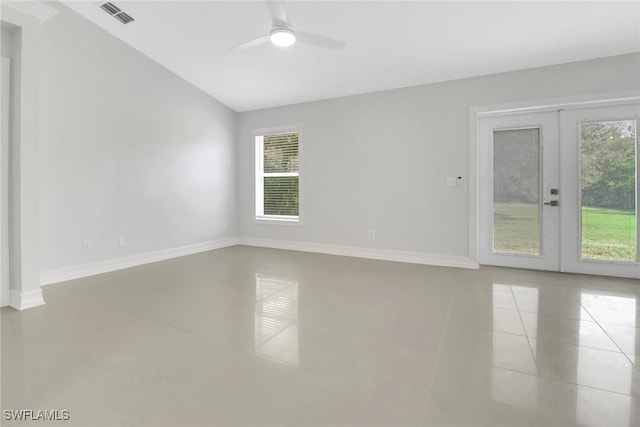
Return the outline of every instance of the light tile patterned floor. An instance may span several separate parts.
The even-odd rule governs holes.
[[[640,426],[640,286],[637,281],[497,268],[464,270],[238,246],[44,287],[47,305],[22,312],[2,308],[2,409],[70,410],[70,420],[49,423],[58,426],[267,426],[418,426],[441,425]],[[29,425],[2,420],[8,425]]]

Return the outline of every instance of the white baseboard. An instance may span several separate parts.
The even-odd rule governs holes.
[[[396,251],[376,249],[353,247],[331,245],[315,243],[309,243],[239,237],[238,244],[242,245],[300,251],[364,258],[429,265],[475,269],[479,269],[479,264],[476,260],[466,257],[446,256],[412,252]]]
[[[40,281],[41,285],[46,285],[109,272],[183,256],[236,245],[238,244],[238,239],[234,237],[168,249],[140,254],[82,265],[42,272],[40,275]]]
[[[45,304],[41,288],[31,291],[21,292],[14,290],[11,291],[11,306],[18,310],[22,310],[39,306]]]
[[[110,260],[42,272],[40,276],[41,285],[46,285],[104,273],[207,251],[240,244],[242,245],[338,255],[381,260],[440,266],[479,269],[478,261],[465,257],[445,256],[411,252],[352,247],[312,243],[250,238],[228,238],[175,248],[134,255]],[[13,300],[17,298],[19,309],[45,304],[40,291],[39,301],[37,296],[24,295],[16,297],[13,293],[11,305],[17,308]]]

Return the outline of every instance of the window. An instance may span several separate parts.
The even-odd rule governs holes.
[[[259,220],[291,222],[300,223],[300,152],[301,134],[300,130],[286,132],[262,134],[255,137],[256,151],[256,159],[255,218]]]

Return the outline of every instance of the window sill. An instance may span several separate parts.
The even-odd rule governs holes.
[[[300,226],[302,225],[302,221],[300,217],[295,217],[273,216],[259,216],[254,218],[253,222],[257,224],[282,225],[287,225]]]

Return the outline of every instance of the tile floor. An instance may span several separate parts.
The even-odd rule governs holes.
[[[57,426],[242,426],[459,426],[463,425],[542,426],[640,426],[640,285],[638,281],[498,268],[464,270],[238,246],[44,287],[47,305],[22,312],[2,308],[2,409],[70,410],[70,420],[50,423]]]

